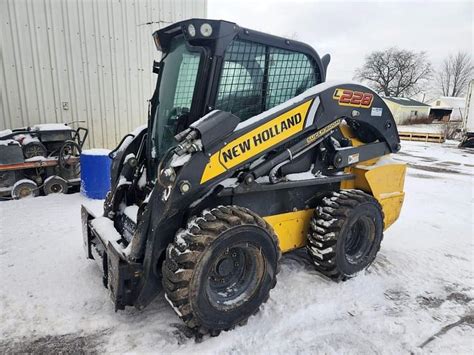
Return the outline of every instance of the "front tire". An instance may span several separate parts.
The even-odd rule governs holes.
[[[329,278],[336,280],[346,280],[366,268],[373,262],[380,247],[383,236],[384,222],[384,216],[381,206],[375,198],[359,190],[342,190],[336,192],[332,192],[330,196],[323,198],[319,206],[315,209],[308,235],[307,249],[317,270]]]
[[[165,261],[163,265],[163,284],[167,300],[187,326],[200,334],[216,335],[223,330],[229,330],[239,324],[244,324],[250,316],[258,311],[261,304],[268,299],[270,290],[275,286],[278,262],[281,255],[278,245],[278,240],[271,227],[259,216],[247,209],[235,206],[219,206],[203,213],[198,217],[192,218],[188,224],[187,229],[178,231],[174,240],[168,247]]]

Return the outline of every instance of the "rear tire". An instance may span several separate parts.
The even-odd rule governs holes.
[[[278,240],[271,227],[259,216],[247,209],[235,206],[220,206],[204,212],[198,218],[194,217],[188,222],[187,229],[178,231],[173,243],[168,246],[163,268],[163,284],[167,300],[185,324],[199,335],[205,334],[218,335],[220,331],[231,329],[237,325],[243,325],[252,314],[258,312],[260,305],[268,299],[270,290],[275,286],[278,262],[281,255],[278,245]]]
[[[380,247],[383,236],[384,222],[384,216],[381,206],[375,198],[359,190],[343,190],[336,192],[332,192],[330,196],[324,198],[314,212],[308,236],[307,250],[317,270],[328,277],[335,280],[344,280],[354,276],[373,262]]]

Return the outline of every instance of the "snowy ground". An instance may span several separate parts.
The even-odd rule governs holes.
[[[358,277],[343,283],[333,283],[321,277],[313,270],[304,253],[294,253],[284,258],[278,284],[259,314],[252,317],[247,325],[199,343],[185,337],[181,322],[161,296],[142,312],[132,309],[116,313],[101,283],[99,271],[94,262],[85,259],[83,254],[79,209],[85,199],[79,194],[45,197],[0,203],[0,256],[1,276],[0,301],[0,352],[82,352],[231,353],[327,353],[331,354],[352,353],[474,353],[473,230],[474,155],[472,151],[460,150],[450,143],[440,145],[404,141],[402,152],[394,158],[410,163],[406,183],[406,201],[399,221],[386,232],[381,250],[374,265]],[[100,208],[100,202],[95,202],[95,207]]]

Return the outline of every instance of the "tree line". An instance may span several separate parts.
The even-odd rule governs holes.
[[[450,55],[444,59],[441,66],[435,70],[424,52],[416,52],[393,47],[385,50],[372,52],[366,56],[364,63],[360,68],[356,69],[354,79],[365,82],[371,86],[381,95],[399,97],[411,97],[423,91],[430,87],[443,96],[459,97],[465,94],[469,81],[473,78],[474,70],[470,53],[460,52]]]

